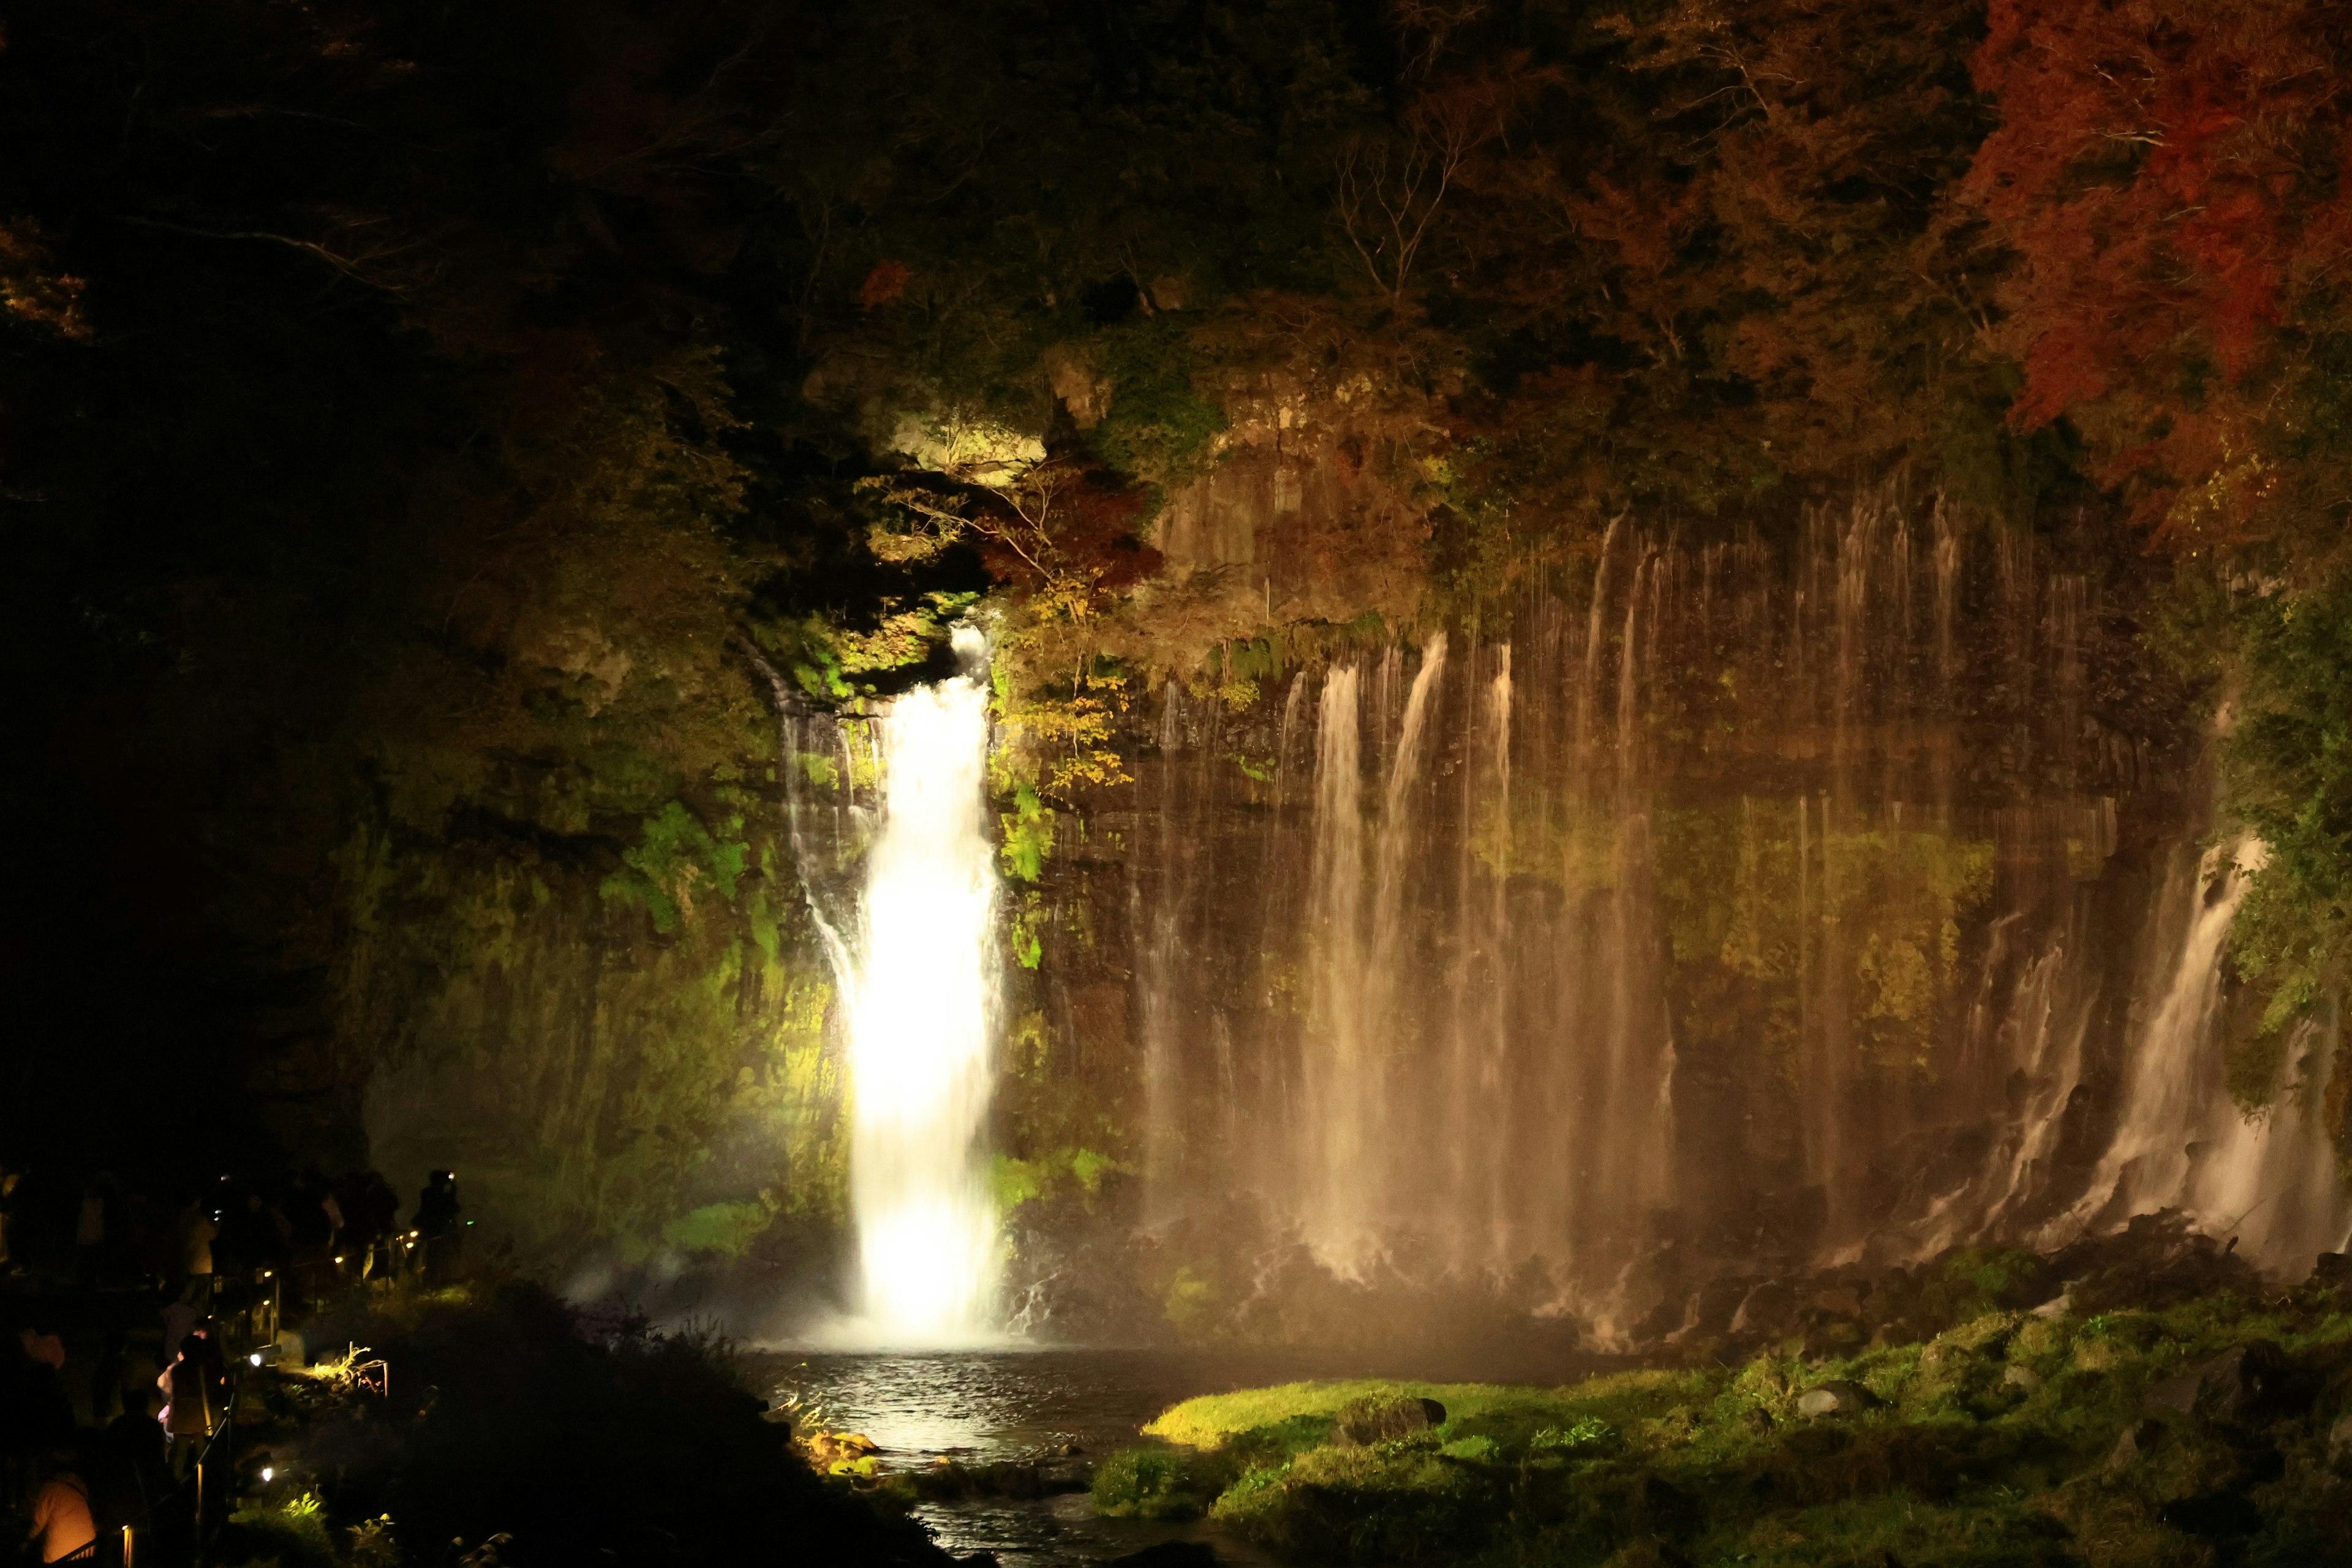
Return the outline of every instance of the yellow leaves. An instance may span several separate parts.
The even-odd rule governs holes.
[[[998,763],[1001,787],[1009,787],[1015,778],[1034,777],[1038,793],[1068,799],[1080,784],[1104,787],[1132,782],[1113,745],[1117,714],[1126,708],[1128,679],[1124,674],[1099,672],[1088,662],[1073,674],[1066,694],[1044,679],[1024,679],[1013,669],[1000,669],[995,709],[1000,727],[1001,750]],[[1016,648],[1004,662],[1018,663]]]

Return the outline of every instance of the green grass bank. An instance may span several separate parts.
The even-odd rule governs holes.
[[[1769,1352],[1735,1366],[1628,1372],[1555,1388],[1381,1382],[1304,1383],[1194,1399],[1170,1408],[1144,1431],[1169,1445],[1117,1454],[1097,1469],[1094,1496],[1099,1510],[1167,1518],[1200,1516],[1297,1558],[1336,1562],[1790,1568],[2073,1568],[2352,1565],[2352,1302],[2309,1289],[2271,1300],[2221,1295],[2167,1308],[2080,1316],[1990,1312],[1920,1342],[1833,1356]]]

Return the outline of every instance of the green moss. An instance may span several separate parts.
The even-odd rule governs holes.
[[[1193,1519],[1203,1514],[1227,1478],[1220,1467],[1202,1464],[1196,1458],[1168,1448],[1136,1448],[1116,1453],[1098,1466],[1092,1479],[1091,1493],[1097,1512],[1107,1516],[1167,1520]]]
[[[2201,1519],[2256,1521],[2248,1563],[2327,1561],[2345,1551],[2352,1481],[2328,1466],[2326,1434],[2334,1402],[2266,1428],[2284,1461],[2249,1468],[2243,1437],[2175,1418],[2151,1458],[2122,1474],[2108,1468],[2118,1432],[2141,1419],[2145,1390],[2181,1365],[2255,1337],[2277,1340],[2314,1382],[2352,1376],[2352,1317],[2221,1299],[2079,1323],[1988,1311],[1922,1345],[1885,1346],[1816,1364],[1764,1356],[1742,1367],[1616,1374],[1555,1389],[1376,1381],[1297,1384],[1185,1401],[1146,1428],[1199,1455],[1185,1484],[1223,1476],[1210,1516],[1241,1532],[1298,1555],[1333,1561],[1610,1563],[1938,1564],[1979,1568],[2202,1561]],[[1360,1447],[1331,1443],[1332,1415],[1350,1402],[1433,1397],[1448,1406],[1443,1427]],[[1863,1383],[1884,1403],[1861,1415],[1809,1420],[1797,1408],[1804,1389],[1837,1377]],[[1990,1252],[1959,1258],[1957,1270],[1970,1291],[1996,1296],[2017,1282],[2020,1259]],[[2069,1346],[2098,1346],[2096,1370],[2064,1370]],[[2027,1363],[2049,1381],[2031,1393],[2005,1374]]]
[[[1211,441],[1228,426],[1223,411],[1194,388],[1192,343],[1181,322],[1163,315],[1102,334],[1102,369],[1110,383],[1110,406],[1091,437],[1095,453],[1113,468],[1164,490],[1172,489],[1191,478],[1209,453]]]
[[[1009,1214],[1023,1204],[1073,1191],[1089,1204],[1098,1194],[1105,1174],[1126,1168],[1108,1155],[1084,1147],[1061,1147],[1027,1159],[999,1152],[992,1158],[992,1185],[999,1214]]]
[[[643,822],[641,842],[622,854],[625,869],[606,878],[600,889],[606,898],[639,905],[651,915],[656,932],[667,935],[693,913],[697,898],[708,891],[732,901],[748,860],[749,846],[738,838],[714,836],[683,803],[674,800]],[[720,826],[723,835],[740,833],[741,818],[730,818]]]
[[[663,1229],[664,1239],[686,1249],[730,1257],[740,1256],[774,1218],[774,1210],[761,1202],[709,1204],[673,1219]]]
[[[1021,783],[1014,789],[1014,810],[999,816],[1002,836],[1000,859],[1006,875],[1023,882],[1036,883],[1055,844],[1056,813],[1044,802],[1030,783]]]

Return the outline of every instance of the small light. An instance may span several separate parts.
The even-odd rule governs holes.
[[[264,1270],[262,1277],[265,1279],[269,1279],[273,1277],[273,1271],[268,1270]]]
[[[274,1467],[265,1466],[260,1472],[261,1479],[265,1482],[270,1481],[274,1476]]]
[[[335,1264],[339,1266],[342,1264],[344,1260],[342,1257],[337,1256],[333,1260]]]
[[[248,1359],[251,1365],[258,1369],[263,1363],[263,1357],[259,1352],[250,1353]]]

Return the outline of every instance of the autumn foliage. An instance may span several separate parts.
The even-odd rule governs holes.
[[[1979,150],[1959,196],[1989,219],[2017,257],[1996,293],[2005,315],[1991,339],[2023,365],[2024,384],[2010,417],[2025,428],[2071,415],[2097,443],[2105,477],[2129,489],[2141,520],[2188,549],[2259,531],[2278,484],[2263,444],[2287,409],[2299,350],[2334,310],[2352,245],[2352,206],[2343,186],[2347,139],[2344,70],[2352,43],[2352,7],[2310,0],[2219,6],[2178,0],[1995,0],[1973,74],[2000,106],[2003,121]]]

